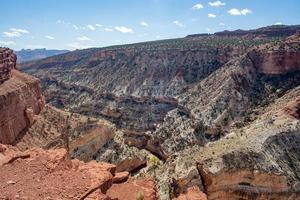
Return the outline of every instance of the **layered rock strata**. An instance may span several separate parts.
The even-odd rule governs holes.
[[[11,50],[5,49],[1,49],[2,51],[0,58],[3,60],[0,60],[1,66],[0,70],[3,70],[0,74],[2,82],[0,86],[0,143],[12,144],[20,134],[25,133],[30,126],[34,123],[35,119],[35,115],[38,115],[44,106],[44,98],[42,95],[39,83],[39,80],[33,77],[19,72],[15,69],[16,63],[16,57]]]

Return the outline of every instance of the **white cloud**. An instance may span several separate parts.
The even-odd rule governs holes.
[[[83,26],[78,26],[74,24],[71,26],[76,30],[85,30],[88,28]]]
[[[205,7],[201,4],[199,3],[197,4],[196,4],[191,8],[194,10],[199,10]]]
[[[3,32],[4,36],[9,37],[19,37],[23,35],[24,34],[28,34],[29,32],[29,31],[25,29],[11,28],[10,27],[9,31]]]
[[[241,11],[242,15],[252,14],[251,13],[253,12],[251,10],[247,9],[242,9]]]
[[[180,22],[178,20],[174,20],[176,21],[173,21],[173,25],[174,24],[179,27],[183,27],[184,25]]]
[[[25,29],[11,28],[10,30],[13,32],[17,32],[25,34],[28,34],[29,32],[29,31]]]
[[[67,22],[63,20],[60,19],[56,21],[56,24],[71,25],[71,23],[69,22]]]
[[[282,25],[284,23],[280,22],[276,22],[275,25]]]
[[[116,26],[115,29],[120,32],[123,33],[134,33],[134,31],[130,28],[128,28],[124,26]]]
[[[79,41],[94,41],[92,39],[86,36],[83,36],[75,38]]]
[[[225,23],[222,22],[218,24],[221,26],[225,26]]]
[[[246,8],[247,9],[241,9],[241,10],[234,8],[229,10],[228,9],[228,13],[233,16],[238,16],[243,15],[245,16],[252,13],[252,11]]]
[[[111,28],[104,28],[104,30],[108,32],[112,32],[114,30]]]
[[[52,36],[48,35],[47,35],[46,34],[45,38],[52,40],[56,39]]]
[[[15,37],[19,37],[22,35],[18,32],[3,32],[4,36],[8,37],[12,37],[10,38]]]
[[[17,44],[13,41],[0,41],[0,45],[3,46],[14,46]]]
[[[141,24],[139,25],[146,27],[150,26],[149,25],[149,24],[143,21],[139,23]]]
[[[100,28],[104,26],[100,24],[95,24],[95,26],[100,27]]]
[[[92,25],[87,25],[87,28],[94,31],[95,29],[96,28]]]
[[[216,1],[214,2],[209,2],[209,5],[213,7],[219,7],[224,6],[227,4],[225,3],[220,1]]]
[[[216,15],[211,13],[209,13],[208,16],[210,18],[216,18]]]
[[[67,44],[67,46],[72,48],[73,49],[84,49],[89,48],[92,46],[82,44],[77,42],[73,42],[75,43],[71,43]]]

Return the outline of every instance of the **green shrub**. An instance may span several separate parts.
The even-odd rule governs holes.
[[[136,200],[144,200],[144,195],[143,191],[138,191],[136,194]]]
[[[155,156],[151,156],[149,160],[149,164],[151,168],[156,168],[157,167],[159,163],[159,159]]]

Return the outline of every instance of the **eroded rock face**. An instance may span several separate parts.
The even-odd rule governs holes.
[[[39,80],[28,75],[23,74],[15,70],[11,70],[12,77],[8,80],[3,83],[0,87],[0,143],[12,144],[21,133],[25,133],[34,121],[34,115],[38,115],[44,106],[44,98],[41,92],[39,84]]]
[[[53,150],[32,149],[24,152],[21,152],[13,147],[0,145],[0,198],[7,199],[71,199],[101,199],[105,200],[114,199],[118,197],[125,200],[133,200],[137,192],[142,192],[146,200],[157,200],[155,187],[151,179],[145,179],[135,180],[131,179],[127,181],[126,175],[115,174],[116,166],[110,164],[91,162],[87,163],[77,160],[69,160],[65,150],[61,149]],[[118,178],[117,185],[112,183]]]
[[[11,71],[16,68],[16,60],[17,58],[15,54],[13,54],[13,51],[7,48],[4,48],[0,47],[0,84],[1,84],[6,81],[11,77]]]
[[[72,158],[76,158],[86,162],[93,160],[99,149],[102,149],[105,144],[113,138],[116,130],[115,126],[111,123],[105,120],[101,120],[93,118],[86,117],[82,115],[70,113],[65,111],[60,110],[49,105],[46,105],[39,115],[34,115],[35,123],[29,127],[25,134],[16,141],[15,145],[22,151],[35,147],[39,147],[45,149],[52,149],[65,147],[65,139],[68,138],[70,155]]]
[[[300,70],[300,33],[296,34],[296,35],[289,37],[286,41],[277,43],[271,43],[266,45],[260,46],[248,53],[249,57],[253,63],[254,67],[261,73],[268,74],[284,74]]]

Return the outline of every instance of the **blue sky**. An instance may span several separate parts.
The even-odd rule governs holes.
[[[79,48],[98,47],[119,44],[133,43],[137,42],[170,38],[183,37],[189,34],[198,33],[214,32],[223,30],[246,29],[250,29],[279,23],[286,24],[300,24],[300,0],[223,0],[219,1],[215,0],[0,0],[1,9],[0,16],[0,46],[7,46],[16,50],[23,48],[75,49]]]

